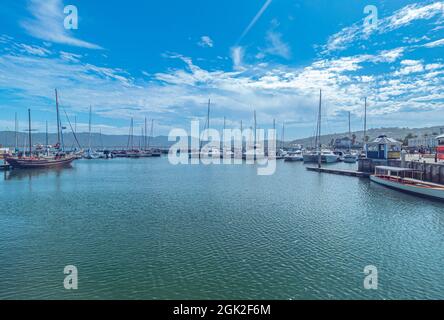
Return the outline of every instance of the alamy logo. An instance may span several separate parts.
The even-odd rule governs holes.
[[[377,28],[378,24],[378,10],[376,6],[374,5],[366,5],[364,9],[364,13],[369,15],[365,17],[364,22],[364,27],[366,31]]]
[[[69,6],[64,7],[64,13],[66,16],[64,20],[64,28],[68,30],[73,30],[71,29],[77,30],[78,28],[78,10],[76,6],[72,5],[67,5]]]
[[[369,265],[364,268],[364,274],[366,274],[366,276],[364,279],[364,288],[368,290],[377,290],[378,288],[378,271],[376,266],[372,265]]]
[[[243,159],[248,164],[258,164],[257,171],[258,175],[273,175],[276,169],[276,132],[273,128],[266,131],[262,129],[253,130],[248,128],[242,131],[238,129],[224,129],[222,133],[222,139],[219,132],[214,129],[205,129],[201,134],[200,129],[199,121],[191,121],[191,133],[179,128],[172,129],[169,134],[169,141],[177,141],[170,147],[168,156],[169,162],[174,165],[185,164],[201,164],[208,165],[213,164],[218,165],[243,164]],[[264,138],[267,133],[267,139]]]
[[[72,265],[69,265],[64,268],[64,273],[66,276],[64,280],[64,288],[68,290],[77,290],[78,288],[78,271],[76,267]]]

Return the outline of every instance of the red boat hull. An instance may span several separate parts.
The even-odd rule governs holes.
[[[14,168],[46,168],[61,167],[70,165],[76,158],[74,157],[64,157],[66,158],[54,159],[30,159],[8,158],[4,159]]]

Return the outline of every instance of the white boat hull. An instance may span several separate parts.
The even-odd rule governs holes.
[[[387,180],[374,175],[370,176],[371,181],[385,186],[394,189],[410,193],[437,199],[444,200],[444,188],[436,187],[437,188],[431,187],[426,187],[418,185],[410,184],[405,184]]]

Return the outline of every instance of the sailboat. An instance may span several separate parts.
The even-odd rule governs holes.
[[[151,157],[160,157],[161,155],[161,151],[160,149],[152,148],[150,147],[151,139],[154,138],[154,119],[151,119],[151,125],[150,134],[148,138],[148,142],[147,143],[145,142],[146,146],[145,147],[146,150],[145,151],[150,154]],[[146,141],[146,132],[147,128],[146,125],[146,121],[145,124],[145,139]]]
[[[322,149],[321,136],[321,126],[322,112],[321,114],[322,106],[322,92],[320,89],[319,102],[318,119],[316,137],[316,144],[318,150],[303,154],[303,159],[304,163],[318,163],[318,166],[321,167],[321,163],[334,163],[339,160],[339,156],[335,154],[330,150],[326,149]]]
[[[55,90],[56,101],[58,138],[57,147],[58,151],[52,155],[46,155],[42,156],[38,153],[33,154],[32,145],[31,111],[32,110],[28,109],[28,130],[29,154],[27,157],[26,155],[10,157],[5,158],[5,161],[9,164],[14,168],[44,168],[61,167],[70,165],[77,157],[73,155],[67,155],[60,147],[60,132],[61,125],[59,113],[58,97],[57,90]]]

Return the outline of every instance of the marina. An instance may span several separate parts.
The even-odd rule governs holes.
[[[28,0],[6,3],[0,13],[0,226],[0,300],[144,300],[150,314],[163,314],[162,318],[232,318],[241,315],[253,318],[281,318],[299,311],[300,300],[444,300],[444,58],[444,0],[434,1],[272,1],[140,1],[103,3],[99,1]]]

